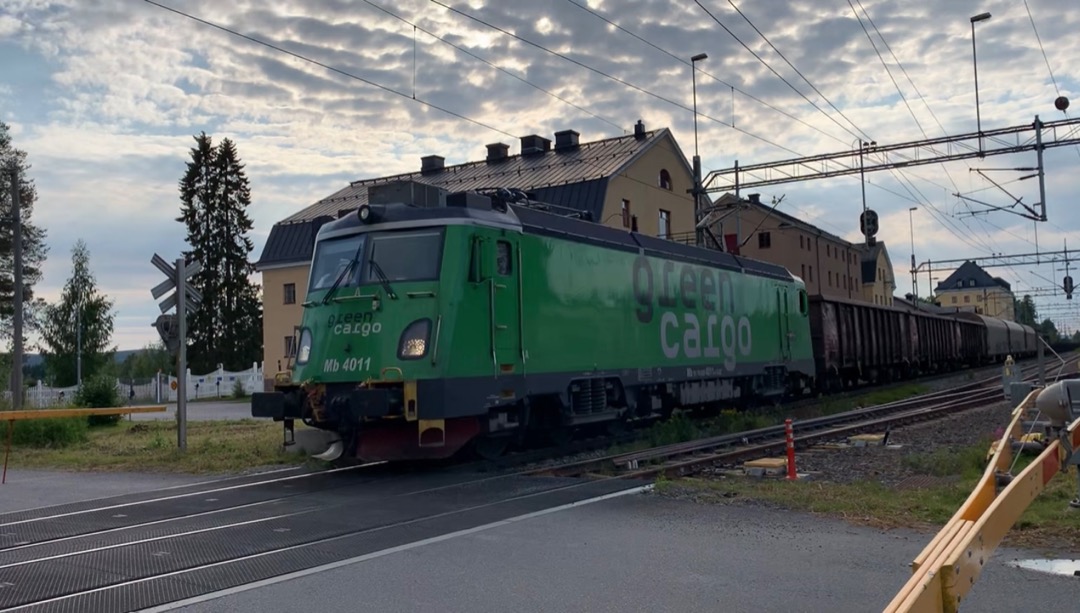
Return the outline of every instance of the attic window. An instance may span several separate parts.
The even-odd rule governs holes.
[[[974,287],[975,285],[975,280],[973,279],[968,279],[968,286],[970,287]]]
[[[669,172],[665,169],[661,169],[659,176],[659,186],[664,189],[673,190],[671,177]]]

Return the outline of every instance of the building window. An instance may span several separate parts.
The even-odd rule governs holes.
[[[673,190],[672,183],[670,173],[665,169],[661,169],[659,176],[659,184],[661,188],[669,190]]]
[[[956,296],[952,296],[951,298],[951,302],[952,304],[956,304],[957,303],[957,299]]]
[[[831,288],[833,284],[833,275],[832,271],[828,271],[828,284]]]
[[[759,232],[758,236],[759,238],[759,248],[763,249],[771,247],[771,237],[769,232]]]
[[[969,279],[968,282],[968,286],[970,287],[974,287],[975,285],[975,280],[973,279]]]
[[[285,358],[291,358],[295,357],[296,353],[296,337],[291,335],[284,337],[285,345]]]
[[[799,237],[800,241],[800,249],[806,248],[805,247],[804,237],[801,234]]]
[[[813,282],[813,267],[812,265],[808,267],[809,272],[809,276],[808,278],[810,282]]]
[[[977,295],[976,298],[977,302],[982,302],[983,300],[983,296],[981,295]]]
[[[659,209],[659,237],[670,239],[671,235],[670,220],[670,212],[662,209]]]
[[[826,253],[827,257],[831,257],[832,253],[831,252],[831,245],[827,244],[827,246]]]
[[[964,301],[965,303],[969,303],[970,301],[970,296],[966,295],[964,297]]]
[[[296,288],[295,283],[286,283],[283,287],[283,304],[296,304]]]
[[[843,276],[843,289],[848,289],[847,278],[846,276]]]
[[[630,201],[626,199],[622,199],[621,208],[622,221],[624,228],[631,228],[631,210]]]
[[[801,268],[801,277],[802,279],[806,279],[806,265],[802,263]]]

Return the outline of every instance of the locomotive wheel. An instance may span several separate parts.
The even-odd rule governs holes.
[[[500,436],[484,435],[475,439],[474,444],[474,450],[479,457],[485,460],[495,460],[502,456],[506,451],[511,441],[512,437],[504,435]]]

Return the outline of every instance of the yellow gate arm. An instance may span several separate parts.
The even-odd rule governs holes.
[[[37,419],[52,419],[99,415],[119,415],[137,413],[166,412],[166,406],[162,405],[142,406],[90,408],[50,409],[41,409],[0,411],[0,421],[8,421],[3,467],[3,473],[0,479],[0,484],[6,483],[6,474],[11,445],[14,422],[17,421]]]
[[[1059,389],[1059,383],[1044,390],[1034,390],[1013,412],[1013,417],[1003,436],[996,443],[996,449],[979,483],[956,513],[912,563],[913,575],[885,609],[885,613],[956,613],[963,597],[969,592],[998,545],[1034,499],[1044,490],[1046,485],[1068,462],[1080,444],[1080,420],[1065,421],[1062,415],[1069,415],[1067,405],[1063,414],[1051,416],[1051,422],[1063,427],[1060,440],[1053,440],[1036,459],[1015,477],[1009,475],[1013,457],[1012,442],[1023,440],[1022,422],[1024,415],[1038,404],[1041,412],[1048,415],[1054,412],[1043,405],[1048,401],[1041,394]],[[1067,399],[1062,387],[1057,393]],[[999,493],[998,485],[1008,483]]]
[[[141,406],[94,408],[46,409],[41,409],[6,411],[0,411],[0,421],[16,421],[36,419],[50,419],[100,415],[119,415],[139,413],[166,412],[166,406],[162,405],[155,406]]]

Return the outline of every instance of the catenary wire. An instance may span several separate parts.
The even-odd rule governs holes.
[[[538,49],[635,90],[693,113],[693,109],[669,98],[660,95],[591,66],[539,44],[461,10],[450,6],[438,0],[428,0],[433,3],[459,15],[483,25]],[[798,156],[802,155],[787,147],[707,114],[698,111],[697,115],[701,117],[730,128],[769,145]]]
[[[154,0],[143,0],[147,3],[182,16],[192,20],[288,55],[305,62],[311,63],[336,73],[359,81],[385,91],[419,103],[430,108],[440,111],[484,128],[503,134],[512,138],[517,137],[513,134],[467,116],[415,97],[408,94],[323,63],[264,41],[260,40],[231,29],[159,3]]]
[[[698,69],[699,73],[768,108],[821,134],[842,144],[847,145],[846,141],[815,126],[789,112],[767,102],[703,69]],[[657,50],[686,65],[693,66],[691,62],[665,49],[603,15],[597,11],[582,4],[576,0],[567,0],[567,1],[621,31]]]
[[[610,120],[578,105],[555,93],[543,88],[484,58],[468,50],[461,46],[447,40],[409,20],[370,0],[362,0],[367,4],[380,11],[434,38],[475,59],[560,101],[576,109],[610,125],[619,130],[626,132],[625,128]]]

